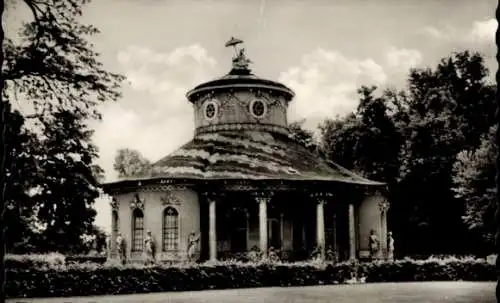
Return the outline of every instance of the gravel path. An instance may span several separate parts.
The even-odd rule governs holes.
[[[474,282],[420,282],[418,283],[391,283],[348,285],[338,285],[282,288],[278,287],[268,288],[238,289],[183,292],[141,294],[110,296],[31,299],[10,299],[6,302],[27,302],[40,303],[44,302],[63,303],[69,302],[74,303],[118,303],[133,302],[156,303],[164,302],[173,303],[181,303],[188,302],[192,303],[205,302],[209,303],[278,302],[301,302],[305,303],[314,302],[359,303],[399,302],[426,303],[442,302],[465,303],[497,303],[494,295],[496,283]]]

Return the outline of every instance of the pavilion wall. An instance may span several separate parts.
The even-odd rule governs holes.
[[[252,100],[256,99],[255,92],[240,90],[233,92],[220,92],[214,95],[213,99],[218,103],[219,108],[217,117],[211,121],[204,118],[204,102],[195,102],[195,128],[221,124],[230,124],[255,123],[255,118],[250,114],[249,107]],[[285,127],[287,126],[287,103],[283,96],[272,96],[268,93],[263,91],[259,100],[267,100],[267,112],[265,116],[259,119],[261,124],[270,124]]]
[[[381,212],[379,208],[379,203],[383,198],[377,195],[372,195],[366,197],[359,205],[357,210],[358,218],[358,224],[357,237],[359,258],[368,258],[370,255],[369,245],[369,241],[370,231],[373,229],[380,242],[381,245],[383,245],[384,239],[382,222],[381,221]]]
[[[196,192],[191,190],[175,190],[169,191],[170,202],[165,202],[165,192],[149,191],[138,191],[140,199],[144,202],[143,210],[144,218],[144,239],[148,230],[150,230],[156,242],[157,252],[156,256],[158,260],[163,260],[184,258],[187,250],[187,239],[190,232],[200,233],[200,209],[198,196]],[[132,246],[132,219],[133,209],[130,205],[136,194],[135,192],[115,196],[118,203],[119,226],[118,229],[126,241],[128,257],[133,259],[138,258],[142,258],[142,253],[131,254]],[[174,208],[178,211],[179,236],[178,255],[162,252],[163,222],[164,209],[169,206]],[[116,241],[116,238],[111,240]]]

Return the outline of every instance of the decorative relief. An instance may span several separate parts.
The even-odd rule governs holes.
[[[160,197],[163,206],[170,205],[181,205],[181,201],[176,195],[169,191],[165,193]]]
[[[140,198],[139,194],[137,193],[136,193],[133,198],[130,202],[130,207],[133,209],[137,208],[143,210],[144,208],[144,200]]]
[[[381,212],[384,213],[388,211],[390,206],[390,204],[387,200],[383,199],[385,200],[382,200],[378,202],[378,206]]]
[[[116,198],[114,197],[113,197],[110,203],[110,205],[113,211],[114,210],[118,210],[118,202]]]
[[[151,185],[140,189],[144,191],[157,192],[162,192],[176,190],[185,190],[190,188],[190,186],[188,185]]]
[[[317,191],[319,192],[310,193],[310,197],[313,198],[318,198],[316,199],[322,198],[331,197],[334,195],[330,192]]]
[[[261,185],[257,185],[237,184],[229,184],[224,186],[224,190],[229,191],[251,191],[260,190],[264,187],[266,190],[275,191],[287,191],[291,189],[291,187],[286,185],[264,185],[266,186]]]
[[[213,199],[218,197],[222,197],[226,195],[224,192],[220,191],[204,191],[200,193],[202,196],[208,199]]]
[[[235,101],[241,105],[241,106],[246,107],[249,103],[250,100],[249,99],[247,94],[242,95],[244,96],[238,96],[241,95],[234,92],[231,91],[231,92],[224,93],[220,95],[220,98],[223,103],[228,104]]]
[[[226,124],[222,124],[198,127],[195,131],[195,135],[199,135],[207,133],[219,131],[242,130],[258,130],[279,133],[284,135],[288,135],[290,133],[288,128],[276,125],[266,124],[241,123],[240,123],[230,123]]]
[[[262,202],[266,203],[266,204],[270,202],[274,194],[272,191],[255,191],[250,194],[255,197],[256,202],[260,203]]]

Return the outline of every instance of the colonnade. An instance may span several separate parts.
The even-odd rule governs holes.
[[[272,194],[253,193],[253,197],[258,205],[259,225],[259,247],[263,258],[267,258],[268,246],[267,209],[272,197]],[[325,246],[326,248],[325,237],[325,214],[324,209],[327,199],[331,196],[323,193],[311,194],[311,196],[316,204],[316,245],[319,250],[319,256],[323,261],[326,255]],[[209,260],[217,260],[216,208],[217,202],[216,196],[207,196],[209,212],[209,230],[208,234],[209,240]],[[356,221],[354,204],[349,204],[348,210],[349,222],[349,255],[350,259],[356,259]]]

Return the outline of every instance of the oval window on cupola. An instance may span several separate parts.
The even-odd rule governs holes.
[[[259,118],[263,117],[266,113],[266,105],[263,101],[259,100],[255,100],[251,102],[250,107],[250,111],[253,116],[257,118]]]
[[[214,101],[208,101],[205,103],[204,110],[204,115],[207,120],[212,120],[216,118],[218,113],[218,104]]]

